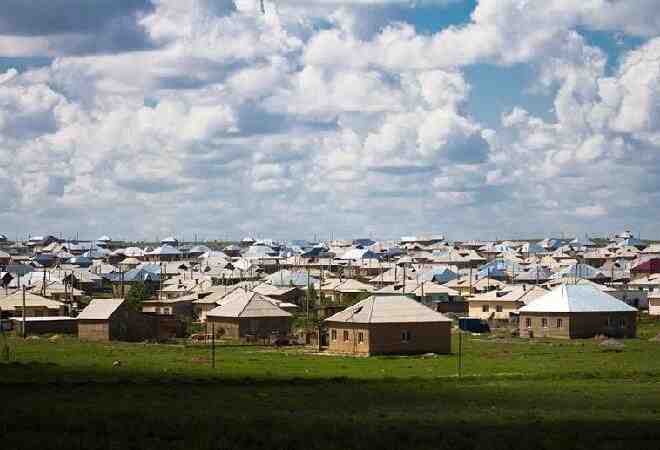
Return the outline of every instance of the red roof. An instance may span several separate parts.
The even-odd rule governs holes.
[[[660,273],[660,258],[651,258],[635,266],[631,270],[632,272],[651,273]]]

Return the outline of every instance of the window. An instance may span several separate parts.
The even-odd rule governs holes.
[[[621,320],[620,318],[619,325],[622,329],[623,328],[626,326],[626,320],[622,318]]]
[[[503,310],[503,309],[502,305],[496,305],[496,312],[502,312]]]
[[[482,308],[482,312],[486,312],[485,313],[489,312],[489,305],[483,305]]]
[[[411,335],[410,331],[403,331],[402,334],[402,342],[409,342],[411,339]]]
[[[548,322],[547,318],[543,318],[542,317],[541,322],[542,327],[547,328],[548,326]]]
[[[331,329],[331,340],[336,341],[337,339],[337,331],[333,329],[332,331]]]
[[[525,323],[527,328],[531,328],[532,326],[532,319],[530,318],[526,318]]]
[[[562,319],[560,318],[559,317],[556,321],[556,328],[562,328]]]
[[[606,321],[606,325],[607,327],[611,327],[612,325],[612,321],[611,317],[607,317]]]
[[[167,314],[166,315],[170,314],[170,308],[163,308],[163,314]]]
[[[358,343],[363,343],[364,341],[364,336],[363,332],[359,332],[358,335]]]
[[[349,332],[347,331],[343,331],[343,340],[344,342],[348,342],[349,340]]]

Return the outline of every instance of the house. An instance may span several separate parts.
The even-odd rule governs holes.
[[[291,286],[276,286],[265,283],[262,283],[252,289],[252,291],[275,300],[286,303],[290,303],[296,305],[302,305],[305,298],[305,292],[297,287]]]
[[[8,265],[11,261],[11,255],[1,250],[0,251],[0,267],[4,267]]]
[[[267,298],[257,293],[241,289],[236,289],[224,299],[222,305],[218,306],[207,313],[207,330],[212,330],[217,336],[234,340],[243,339],[249,339],[267,338],[274,335],[288,335],[291,328],[292,314],[281,309]]]
[[[364,298],[374,291],[374,287],[355,279],[347,279],[338,284],[334,289],[333,296],[333,301],[334,303],[347,305],[352,304]]]
[[[649,315],[654,316],[660,316],[660,291],[655,291],[648,295],[648,307]]]
[[[482,319],[491,321],[495,325],[502,322],[508,323],[513,314],[515,314],[519,308],[539,297],[546,294],[548,291],[538,286],[518,285],[505,286],[500,290],[487,292],[476,295],[468,299],[469,309],[468,308],[469,317]]]
[[[149,252],[144,252],[144,259],[148,261],[156,262],[165,261],[173,261],[178,259],[181,257],[181,253],[178,249],[171,245],[164,244],[159,247]]]
[[[122,271],[126,272],[131,270],[134,269],[141,264],[141,261],[134,257],[127,257],[125,258],[119,262],[119,269]]]
[[[43,317],[26,317],[25,320],[21,317],[12,317],[13,327],[17,334],[22,335],[25,322],[25,334],[51,334],[55,333],[60,334],[77,334],[77,319],[73,317],[63,316],[47,316]]]
[[[116,298],[123,298],[129,291],[132,285],[140,283],[144,283],[152,292],[158,291],[161,280],[160,266],[153,264],[150,265],[146,264],[135,269],[125,272],[114,272],[103,275],[112,283],[113,296]]]
[[[406,296],[386,296],[374,295],[328,318],[324,322],[328,328],[329,335],[328,350],[337,353],[368,355],[385,354],[446,353],[451,352],[451,319]]]
[[[66,307],[64,303],[37,295],[26,290],[25,295],[25,313],[26,317],[65,316]],[[11,294],[0,298],[0,310],[4,315],[12,317],[22,316],[23,312],[23,290],[18,290]]]
[[[591,285],[578,285],[562,284],[546,294],[536,299],[519,310],[519,321],[520,335],[527,337],[578,338],[587,338],[599,335],[604,335],[614,337],[635,337],[638,310]]]
[[[161,320],[161,316],[154,316],[134,311],[128,306],[124,299],[95,299],[78,315],[78,334],[80,339],[98,341],[139,341],[151,339],[165,339],[173,337],[172,327],[168,326],[173,320]]]
[[[146,300],[142,302],[142,312],[165,315],[171,315],[184,318],[192,318],[193,308],[193,303],[197,298],[195,294],[173,298],[163,298],[151,300]]]
[[[463,298],[468,297],[474,294],[496,290],[500,289],[506,285],[506,283],[487,277],[478,279],[470,279],[470,277],[463,277],[463,278],[452,280],[444,285],[458,291]]]
[[[411,292],[417,300],[425,305],[430,307],[439,312],[444,313],[450,312],[455,313],[467,313],[467,304],[460,295],[458,291],[443,285],[430,281],[424,281],[418,285],[416,289]]]

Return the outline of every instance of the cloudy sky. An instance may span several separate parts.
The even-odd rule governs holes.
[[[608,233],[626,227],[647,237],[660,237],[660,175],[660,9],[653,0],[265,0],[262,14],[259,0],[4,0],[0,16],[0,232],[12,237],[29,233],[140,238],[173,234],[190,239],[194,233],[206,238],[256,236],[282,238],[371,236],[386,238],[425,232],[442,232],[455,239]]]

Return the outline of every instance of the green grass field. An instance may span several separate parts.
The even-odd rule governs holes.
[[[625,347],[618,352],[604,350],[595,340],[573,341],[532,341],[471,336],[465,342],[463,378],[457,378],[457,355],[426,357],[387,357],[353,358],[311,354],[300,349],[224,345],[217,348],[215,370],[210,367],[210,349],[183,345],[93,344],[66,337],[50,343],[47,339],[9,339],[14,361],[0,364],[0,392],[3,405],[0,415],[0,437],[4,448],[19,449],[70,448],[127,449],[176,448],[274,448],[336,449],[355,448],[486,448],[660,448],[660,342],[649,340],[660,333],[660,322],[644,321],[640,326],[639,339],[625,341]],[[122,368],[111,367],[114,360],[122,360]]]

